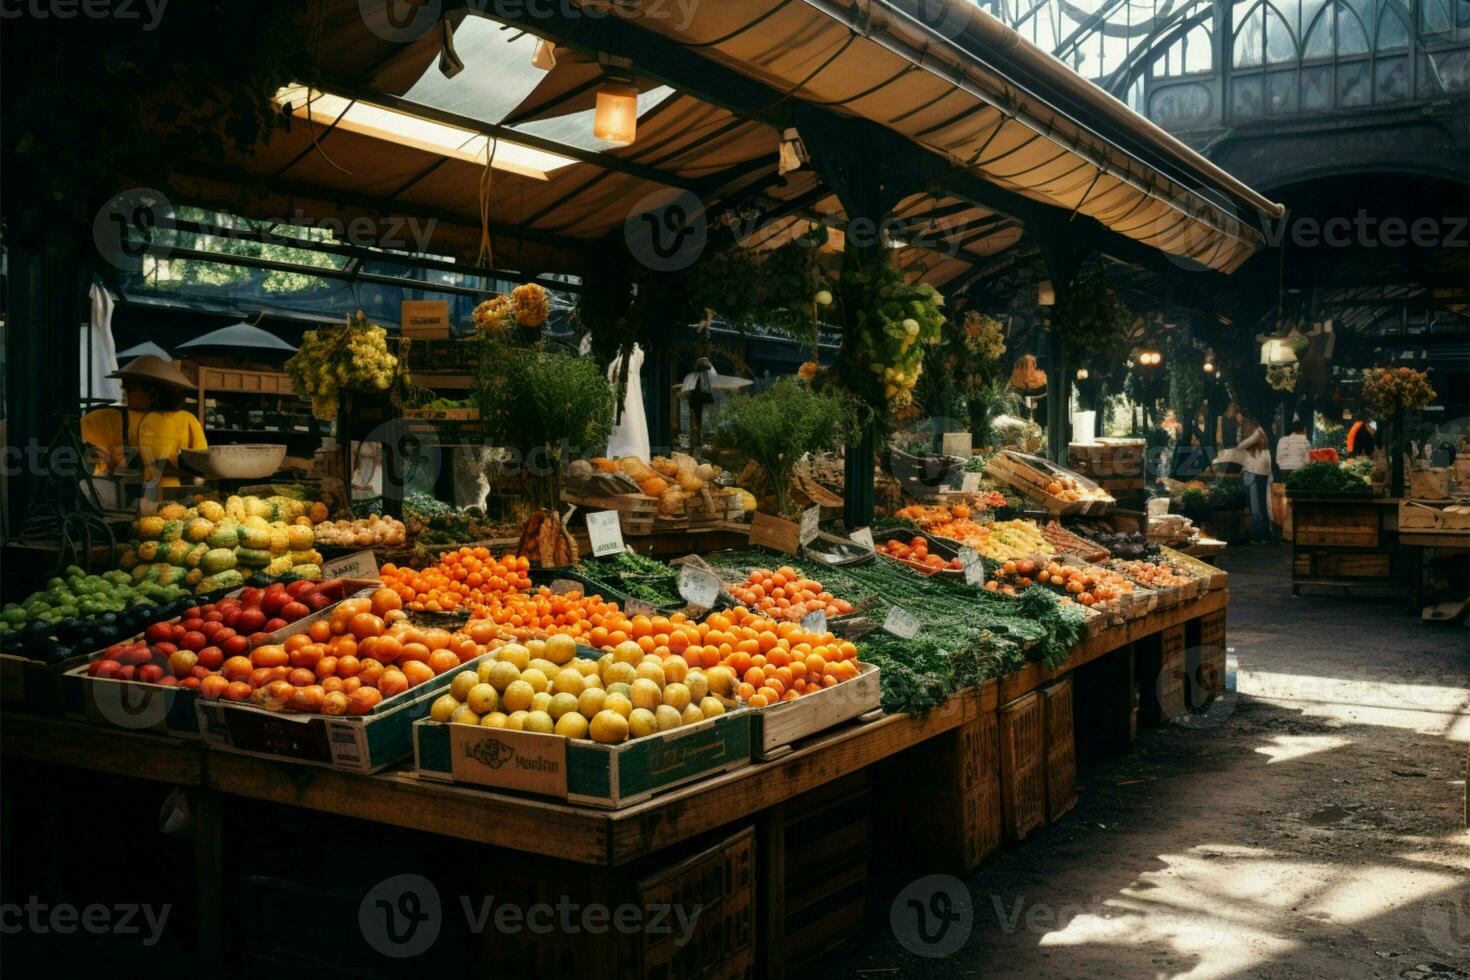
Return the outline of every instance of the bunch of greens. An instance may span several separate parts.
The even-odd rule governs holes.
[[[922,639],[904,640],[890,634],[876,633],[863,640],[861,659],[880,668],[881,707],[888,713],[904,713],[921,716],[942,702],[955,688],[954,663],[948,653],[932,641]]]
[[[1248,504],[1248,495],[1242,480],[1216,480],[1208,489],[1208,503],[1217,510],[1237,510],[1245,508]]]
[[[630,551],[626,551],[607,556],[585,558],[576,569],[589,580],[632,597],[658,606],[676,607],[684,604],[678,592],[678,572],[670,566]]]
[[[1312,462],[1288,475],[1285,483],[1289,493],[1348,494],[1361,494],[1368,490],[1368,484],[1355,472],[1331,462]]]
[[[789,491],[793,469],[803,455],[836,449],[858,430],[857,406],[838,390],[817,391],[788,376],[777,381],[769,389],[756,395],[731,397],[718,412],[712,440],[716,446],[740,451],[763,467],[773,483],[781,513],[787,515],[794,513]]]

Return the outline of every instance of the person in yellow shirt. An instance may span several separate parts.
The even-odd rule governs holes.
[[[81,426],[83,440],[99,451],[94,473],[105,476],[124,464],[134,449],[142,464],[146,482],[162,486],[178,486],[177,462],[180,449],[206,449],[207,443],[202,427],[195,415],[182,409],[185,395],[195,387],[175,365],[159,357],[147,354],[132,361],[110,376],[121,379],[124,392],[124,406],[98,409],[83,416]]]

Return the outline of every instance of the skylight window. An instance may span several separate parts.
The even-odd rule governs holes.
[[[311,118],[325,124],[335,121],[337,127],[347,131],[471,163],[484,164],[494,142],[490,163],[493,168],[544,181],[550,172],[576,162],[570,157],[487,136],[469,129],[429,120],[395,109],[384,107],[296,84],[284,87],[276,93],[275,101],[300,118]]]

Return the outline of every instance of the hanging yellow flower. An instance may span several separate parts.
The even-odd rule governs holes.
[[[524,328],[537,328],[544,324],[548,315],[548,304],[545,290],[539,284],[527,283],[513,289],[511,295],[517,325]]]

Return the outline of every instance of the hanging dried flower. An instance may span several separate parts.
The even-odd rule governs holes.
[[[502,334],[516,324],[516,315],[511,298],[504,295],[499,295],[479,304],[473,312],[472,316],[477,332],[481,334],[496,335]]]
[[[548,304],[545,290],[539,284],[527,283],[513,289],[511,295],[517,325],[523,328],[538,328],[545,323],[548,315]]]

